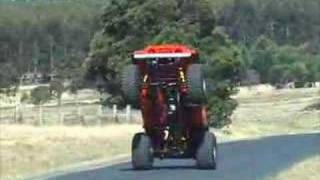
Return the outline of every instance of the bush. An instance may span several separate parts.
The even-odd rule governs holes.
[[[233,94],[237,92],[236,91],[230,84],[230,82],[219,82],[221,83],[216,83],[216,86],[209,96],[208,103],[210,124],[212,127],[221,128],[232,123],[232,121],[231,116],[238,105],[237,101],[236,100],[231,98],[232,93]]]
[[[234,110],[237,106],[238,105],[236,100],[229,98],[225,99],[217,96],[211,96],[209,100],[210,108],[209,106],[210,118],[210,125],[217,128],[221,128],[232,123],[231,116]]]
[[[50,100],[51,96],[49,91],[49,87],[45,86],[40,86],[38,87],[37,87],[31,91],[31,99],[32,103],[38,105],[43,104],[48,101]]]
[[[26,93],[23,93],[20,100],[22,102],[26,102],[30,100],[30,96]]]

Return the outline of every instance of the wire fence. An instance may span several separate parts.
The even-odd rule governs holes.
[[[60,106],[52,105],[39,105],[39,106],[19,104],[13,107],[4,107],[0,108],[0,124],[25,124],[42,126],[43,125],[74,125],[95,126],[99,126],[112,123],[140,123],[142,118],[140,111],[133,109],[128,105],[125,109],[120,109],[115,105],[111,108],[105,107],[99,104],[65,104]]]

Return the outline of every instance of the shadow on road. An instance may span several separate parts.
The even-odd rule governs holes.
[[[220,164],[219,173],[228,174],[224,177],[229,177],[235,179],[231,177],[240,177],[254,179],[260,179],[273,174],[276,174],[288,168],[293,165],[306,159],[320,154],[320,133],[316,134],[287,135],[267,137],[255,140],[247,140],[222,144],[220,146]]]
[[[209,170],[197,170],[192,160],[172,160],[156,161],[154,169],[146,171],[135,171],[131,169],[130,163],[119,164],[117,165],[79,172],[68,174],[62,176],[50,178],[48,179],[69,180],[94,179],[123,180],[137,179],[142,180],[146,179],[158,180],[181,179],[185,180],[198,179],[208,179],[212,180],[212,178],[225,179],[245,179],[249,180],[254,179],[262,179],[271,175],[276,174],[288,168],[296,163],[316,155],[320,155],[320,133],[316,134],[309,134],[289,135],[275,136],[252,140],[246,140],[224,143],[219,145],[219,160],[218,169],[215,171]]]

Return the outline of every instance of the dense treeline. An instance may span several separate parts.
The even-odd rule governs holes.
[[[307,1],[293,0],[235,0],[234,3],[224,7],[222,11],[218,14],[218,24],[223,27],[228,35],[236,42],[246,50],[246,70],[251,69],[256,71],[260,77],[261,83],[284,84],[288,82],[312,82],[320,79],[320,61],[319,57],[320,49],[320,16],[320,1],[312,0]]]
[[[230,98],[236,83],[246,84],[269,83],[281,87],[290,82],[295,82],[301,86],[308,82],[312,83],[320,80],[320,1],[316,0],[301,1],[297,0],[161,0],[110,0],[100,1],[70,0],[66,1],[56,0],[45,1],[35,0],[0,1],[0,88],[11,86],[17,83],[20,76],[27,72],[57,73],[62,80],[70,79],[79,85],[86,69],[88,80],[99,80],[100,88],[114,95],[108,102],[121,102],[121,95],[119,89],[119,73],[124,65],[128,63],[130,58],[129,53],[151,43],[165,43],[169,42],[184,43],[199,49],[202,62],[208,65],[206,71],[208,80],[214,89],[209,99],[210,108],[216,119],[212,121],[214,125],[223,125],[231,120],[229,118],[237,103]],[[89,53],[88,61],[84,62]]]
[[[213,12],[211,17],[204,16],[200,27],[202,35],[211,33],[207,31],[215,27],[230,37],[239,48],[244,58],[241,77],[246,83],[252,81],[252,77],[258,76],[260,81],[264,83],[269,82],[273,84],[304,80],[311,81],[319,79],[319,75],[320,29],[320,2],[316,0],[303,1],[297,0],[229,0],[225,1],[215,0],[208,0],[206,5],[210,8],[205,11]],[[66,1],[56,0],[1,0],[0,5],[0,56],[1,70],[0,83],[3,88],[18,82],[18,78],[24,73],[38,71],[46,74],[58,71],[66,77],[78,75],[78,71],[74,72],[70,69],[79,68],[88,54],[90,41],[95,33],[99,28],[100,16],[103,12],[101,7],[105,6],[110,0],[98,1],[70,0]],[[138,7],[140,1],[134,1],[137,11],[131,12],[132,16],[137,15],[144,16],[144,20],[154,21],[154,16],[161,16],[172,12],[162,12],[158,15],[151,11],[141,12]],[[187,0],[183,6],[187,6],[184,12],[189,20],[198,15],[193,6],[197,1]],[[135,35],[140,42],[128,41],[138,44],[148,38],[141,28],[146,24],[132,20],[143,36]],[[182,38],[181,34],[174,37],[169,34],[172,29],[179,27],[185,27],[186,22],[180,21],[167,28],[168,38]],[[180,1],[155,1],[155,3],[165,7],[165,3],[174,4]],[[104,24],[112,23],[115,19],[103,19]],[[127,52],[119,52],[125,57]],[[118,1],[124,4],[130,4],[125,1]],[[129,48],[130,44],[126,48],[131,50],[137,47]],[[280,77],[275,79],[271,75]],[[292,60],[279,60],[285,58]],[[178,11],[176,8],[171,11]]]
[[[78,76],[80,70],[79,69],[89,50],[90,40],[99,26],[99,9],[104,1],[86,1],[82,0],[62,1],[24,1],[20,0],[15,2],[5,1],[0,1],[0,87],[7,87],[11,85],[17,84],[22,74],[28,73],[40,73],[45,76],[56,74],[60,75],[64,79]]]

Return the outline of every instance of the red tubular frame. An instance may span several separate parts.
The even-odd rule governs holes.
[[[143,78],[143,84],[140,93],[140,106],[143,118],[143,126],[147,134],[151,135],[155,129],[160,129],[159,134],[155,135],[153,133],[153,141],[157,144],[161,143],[164,135],[163,131],[168,125],[168,104],[166,95],[160,87],[154,87],[153,98],[150,98],[151,89],[150,84],[151,79],[148,74],[146,62],[158,56],[162,58],[166,57],[171,58],[180,58],[181,63],[179,65],[177,74],[180,79],[179,86],[179,91],[182,97],[188,94],[187,84],[185,75],[189,64],[195,63],[198,59],[198,55],[197,51],[186,46],[175,44],[168,44],[166,45],[155,45],[149,46],[142,50],[135,51],[133,55],[133,63],[139,66],[140,71]],[[207,128],[208,126],[206,107],[202,105],[194,106],[190,106],[178,105],[177,108],[178,116],[177,121],[183,123],[186,131],[190,134],[196,130],[199,129]],[[179,57],[182,55],[186,55],[189,54],[189,57]]]

